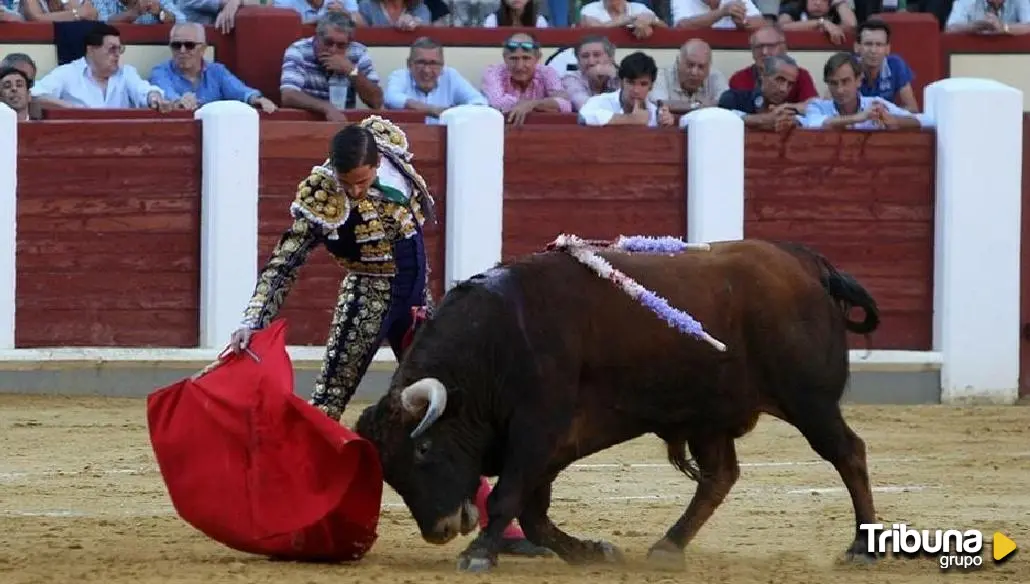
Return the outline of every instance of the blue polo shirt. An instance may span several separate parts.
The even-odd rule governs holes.
[[[860,89],[860,95],[867,97],[880,97],[895,104],[898,91],[903,88],[914,80],[914,73],[905,61],[899,56],[895,54],[890,54],[885,59],[876,79],[864,79]]]
[[[764,98],[760,89],[757,88],[750,90],[728,89],[721,94],[717,105],[719,108],[741,112],[745,114],[755,114],[763,108],[764,104]]]

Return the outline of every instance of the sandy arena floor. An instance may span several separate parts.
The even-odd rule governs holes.
[[[687,551],[687,569],[680,574],[651,570],[641,562],[647,549],[681,513],[695,486],[665,463],[661,442],[650,436],[593,456],[558,479],[553,517],[573,534],[608,539],[623,549],[630,563],[623,567],[570,568],[559,561],[502,558],[500,567],[486,575],[456,575],[455,556],[470,541],[465,537],[440,548],[423,542],[395,494],[386,488],[379,540],[367,558],[353,565],[325,566],[277,563],[231,551],[211,541],[182,522],[170,506],[147,439],[143,400],[0,396],[0,582],[60,584],[86,582],[277,583],[416,583],[474,579],[492,584],[513,583],[525,578],[542,583],[793,583],[954,582],[1030,583],[1030,559],[1023,550],[998,568],[989,559],[981,572],[941,574],[933,560],[889,560],[870,567],[835,565],[851,536],[852,512],[849,499],[832,467],[817,458],[794,428],[767,417],[752,434],[737,443],[743,467],[740,483]],[[848,407],[845,416],[867,442],[878,513],[887,522],[905,522],[918,527],[965,528],[1005,532],[1017,542],[1030,547],[1030,409],[1023,407],[963,409],[939,407]],[[354,404],[346,420],[351,423],[364,404]]]

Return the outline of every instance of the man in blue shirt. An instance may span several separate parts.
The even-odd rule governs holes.
[[[440,44],[427,37],[419,37],[412,45],[407,62],[408,68],[394,70],[388,78],[384,95],[385,108],[398,110],[405,109],[427,113],[426,124],[436,124],[440,115],[448,108],[460,105],[476,105],[489,106],[485,96],[465,79],[461,75],[456,69],[444,65],[443,49]]]
[[[796,109],[797,105],[789,103],[788,99],[797,82],[800,70],[798,63],[791,57],[783,54],[764,57],[761,62],[760,81],[754,89],[747,90],[730,88],[722,93],[718,102],[718,107],[733,111],[738,114],[748,128],[784,130],[798,125],[800,112]]]
[[[910,67],[899,55],[891,54],[890,36],[891,30],[888,24],[879,19],[869,19],[858,26],[856,33],[855,52],[859,57],[863,72],[863,82],[860,89],[862,95],[868,97],[879,97],[914,113],[920,110],[911,84],[914,79],[914,74]]]
[[[164,92],[166,99],[174,100],[177,108],[191,110],[210,102],[228,100],[240,101],[260,108],[268,114],[277,110],[276,104],[261,95],[260,91],[247,86],[221,63],[207,63],[203,57],[207,46],[204,27],[196,23],[181,23],[173,26],[170,35],[170,44],[173,58],[157,65],[151,70],[149,81]]]
[[[806,128],[847,129],[893,129],[926,127],[932,125],[924,115],[912,113],[879,96],[870,97],[860,94],[863,71],[857,59],[851,53],[839,52],[832,56],[824,67],[824,80],[833,99],[817,99],[809,102],[801,125]]]

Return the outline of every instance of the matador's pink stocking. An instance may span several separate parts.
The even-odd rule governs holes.
[[[485,529],[488,523],[487,502],[487,498],[492,490],[491,486],[485,477],[481,477],[480,485],[476,495],[475,504],[478,509],[480,529]],[[519,526],[517,526],[513,520],[506,528],[502,536],[507,539],[521,539],[525,537],[523,532]]]

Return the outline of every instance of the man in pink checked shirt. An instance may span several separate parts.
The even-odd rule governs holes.
[[[541,52],[539,44],[534,37],[525,33],[517,33],[508,38],[503,47],[504,63],[488,66],[484,72],[481,89],[491,106],[507,114],[507,122],[520,126],[528,113],[534,111],[572,113],[572,105],[562,85],[558,72],[540,63]]]

